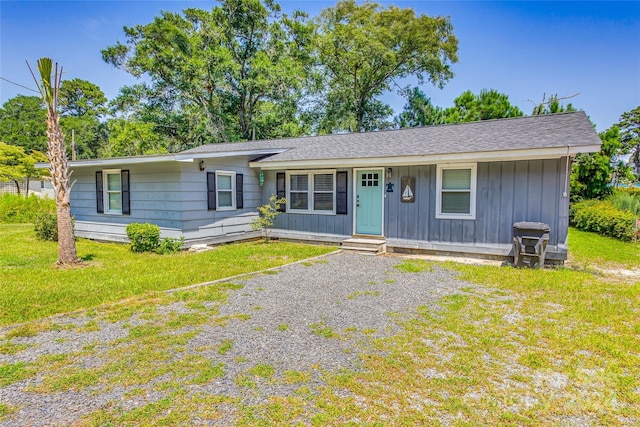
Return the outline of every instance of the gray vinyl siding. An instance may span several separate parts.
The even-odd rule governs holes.
[[[110,167],[107,169],[123,169],[130,170],[130,195],[131,215],[98,214],[96,207],[96,195],[95,172],[108,168],[91,167],[74,170],[72,177],[76,182],[72,190],[71,197],[72,213],[77,221],[102,222],[125,225],[134,222],[149,222],[164,228],[180,229],[182,225],[182,216],[181,207],[182,197],[180,189],[180,166],[175,163],[162,163],[158,164],[127,165]]]
[[[385,206],[385,237],[390,238],[429,242],[487,244],[510,244],[512,240],[512,226],[514,222],[523,221],[544,222],[551,226],[550,245],[564,244],[567,236],[568,214],[568,197],[563,197],[566,158],[558,159],[506,162],[477,163],[476,220],[436,219],[436,165],[412,166],[394,168],[391,182],[395,184],[394,193],[386,193]],[[405,176],[416,176],[416,195],[414,203],[400,203],[400,179]]]
[[[192,231],[205,227],[209,229],[214,228],[220,228],[219,233],[224,234],[246,230],[251,230],[249,223],[257,216],[257,208],[261,201],[261,193],[258,178],[258,171],[248,166],[249,158],[244,157],[235,157],[211,159],[205,161],[206,170],[201,172],[197,163],[183,163],[180,184],[180,188],[183,195],[183,230]],[[229,171],[243,174],[243,209],[214,211],[207,210],[207,191],[206,172]]]
[[[178,237],[185,236],[188,243],[235,234],[241,234],[251,231],[250,223],[257,215],[257,207],[261,201],[261,194],[258,182],[258,172],[248,167],[249,158],[244,156],[213,159],[205,161],[205,171],[199,171],[199,162],[167,162],[101,167],[85,167],[75,169],[72,176],[76,181],[71,194],[72,213],[76,220],[77,236],[109,240],[126,240],[125,226],[133,222],[146,222],[156,224],[161,228],[162,236]],[[131,213],[127,215],[97,214],[95,172],[105,169],[125,169],[130,171],[130,199]],[[206,172],[213,172],[217,170],[230,171],[243,174],[243,209],[219,211],[208,210]]]
[[[352,170],[348,170],[348,215],[290,213],[286,212],[279,215],[275,221],[274,228],[305,233],[316,233],[345,236],[351,236],[353,229],[353,218],[352,214],[353,206]],[[262,191],[262,204],[266,204],[270,196],[276,193],[276,171],[264,171],[265,182]],[[346,169],[337,169],[338,172]]]

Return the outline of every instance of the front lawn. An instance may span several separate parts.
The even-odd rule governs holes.
[[[219,246],[215,250],[201,253],[184,252],[172,255],[164,255],[132,253],[126,244],[102,243],[81,239],[77,242],[78,255],[86,262],[82,268],[62,269],[56,267],[57,243],[37,240],[34,236],[32,224],[0,224],[0,325],[22,322],[79,309],[84,309],[155,291],[161,291],[214,280],[282,265],[333,251],[332,247],[276,242],[272,243],[254,242]]]
[[[170,295],[146,294],[145,298],[88,311],[84,317],[57,324],[36,321],[11,329],[0,340],[0,353],[7,361],[0,364],[0,389],[20,383],[30,402],[62,392],[86,396],[115,394],[109,403],[79,417],[67,417],[75,425],[188,425],[203,424],[255,426],[270,425],[342,425],[525,426],[640,425],[640,280],[605,273],[610,269],[637,267],[638,244],[621,242],[588,233],[570,230],[571,263],[580,267],[537,270],[398,259],[395,270],[417,286],[430,286],[452,273],[465,282],[458,293],[441,298],[438,305],[426,301],[416,312],[387,313],[398,328],[391,336],[376,339],[363,329],[332,330],[325,321],[316,324],[299,312],[300,321],[310,323],[307,332],[322,340],[355,340],[360,369],[310,367],[304,370],[279,369],[262,359],[260,347],[241,348],[232,331],[264,307],[253,307],[252,311],[223,313],[229,294],[249,291],[241,284],[225,283],[177,292]],[[53,267],[55,251],[41,249],[37,242],[24,245],[0,250],[2,293],[11,270],[28,272],[17,264],[31,262],[32,279],[68,274],[69,282],[86,274],[95,280],[83,280],[85,287],[107,278],[122,266],[138,271],[146,278],[136,282],[133,275],[117,274],[126,283],[170,283],[179,276],[188,278],[217,261],[209,275],[224,267],[216,255],[233,264],[284,262],[290,250],[298,259],[330,248],[256,243],[226,246],[201,255],[181,254],[171,257],[130,254],[125,246],[80,241],[81,256],[92,255],[89,268],[61,272]],[[77,337],[88,336],[119,321],[127,333],[109,342],[91,341],[78,350],[62,349],[60,353],[39,355],[35,360],[20,356],[37,348],[40,342],[27,340],[44,331],[56,333],[61,347]],[[281,334],[301,334],[287,324],[256,326],[253,331],[271,336],[275,346]],[[395,286],[395,280],[369,284],[371,291],[341,295],[345,302],[357,298],[378,298],[376,291],[381,286]],[[21,409],[19,405],[0,404],[0,421],[8,420]],[[29,229],[2,229],[2,236],[27,236]],[[198,341],[199,334],[212,330],[220,340]],[[219,384],[236,384],[233,394],[217,392]],[[324,259],[303,264],[310,270],[330,261]],[[299,355],[286,353],[282,360],[295,359]],[[37,317],[37,305],[31,304],[33,317]],[[16,265],[7,269],[10,257]]]

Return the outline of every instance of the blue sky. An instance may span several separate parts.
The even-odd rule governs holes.
[[[406,1],[380,1],[382,5],[394,4],[401,7],[410,7],[421,14],[450,16],[459,42],[459,62],[453,65],[455,76],[442,90],[427,84],[421,88],[437,106],[451,106],[455,98],[468,88],[477,94],[482,88],[495,89],[508,95],[512,102],[529,115],[534,104],[528,100],[539,102],[544,94],[579,95],[568,101],[586,112],[596,124],[599,132],[618,122],[620,114],[640,105],[640,2],[513,2],[467,1],[460,2]],[[0,77],[30,87],[34,87],[25,60],[34,65],[38,57],[49,56],[64,67],[66,79],[81,78],[97,84],[111,100],[122,86],[135,83],[135,78],[102,62],[100,50],[118,41],[125,42],[122,27],[148,23],[163,10],[180,11],[188,7],[211,8],[216,4],[212,1],[24,1],[1,0],[0,5]],[[298,8],[306,11],[312,16],[335,1],[280,1],[285,12]],[[32,94],[24,89],[0,79],[0,104],[19,94]],[[406,102],[393,90],[383,98],[398,112]],[[402,80],[398,85],[403,86],[412,82]]]

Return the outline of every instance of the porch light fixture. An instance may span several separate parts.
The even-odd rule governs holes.
[[[201,172],[205,170],[206,166],[204,160],[200,160],[199,165],[199,169]]]
[[[386,169],[386,173],[387,179],[391,179],[392,175],[392,168],[390,167]]]

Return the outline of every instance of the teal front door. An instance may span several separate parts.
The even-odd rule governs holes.
[[[383,179],[382,170],[358,170],[356,176],[357,181],[356,186],[356,234],[373,235],[382,235],[383,190]]]

